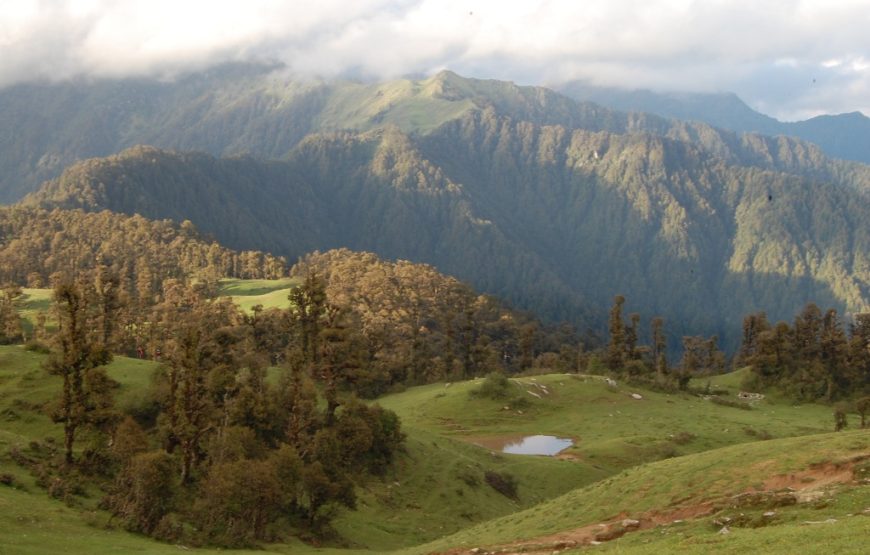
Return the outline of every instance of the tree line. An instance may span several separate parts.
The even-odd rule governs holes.
[[[808,303],[790,324],[784,320],[772,325],[764,312],[749,314],[743,319],[741,346],[731,362],[719,347],[717,336],[682,336],[682,356],[677,364],[671,365],[667,359],[668,349],[663,319],[655,316],[649,324],[649,344],[640,343],[640,314],[634,313],[624,316],[625,297],[617,294],[610,312],[608,327],[609,337],[607,345],[596,355],[595,362],[603,364],[610,371],[630,378],[686,389],[692,377],[718,374],[730,369],[749,367],[750,373],[743,386],[747,390],[764,390],[775,388],[796,401],[832,403],[847,400],[855,400],[854,407],[864,420],[870,408],[870,313],[852,314],[848,326],[833,307],[823,312],[815,303]]]
[[[0,208],[0,282],[32,287],[48,287],[63,276],[68,279],[102,265],[109,266],[119,279],[125,295],[140,302],[158,293],[164,280],[194,277],[201,281],[212,282],[220,277],[257,278],[278,278],[286,274],[288,265],[285,259],[257,251],[233,251],[201,235],[189,220],[178,224],[168,220],[150,220],[138,215],[129,216],[108,211],[92,212],[56,209],[49,210],[12,206]]]
[[[673,365],[668,362],[669,347],[664,318],[656,316],[651,319],[649,329],[650,340],[648,344],[641,343],[641,315],[635,312],[628,314],[628,323],[623,315],[626,298],[618,294],[610,311],[608,323],[609,339],[607,345],[600,351],[600,361],[611,371],[629,379],[643,381],[660,386],[686,390],[692,377],[722,373],[726,368],[726,355],[719,347],[717,336],[683,336],[682,341],[682,356],[678,364]]]
[[[863,395],[870,395],[870,314],[854,314],[848,327],[834,308],[823,311],[814,303],[809,303],[795,318],[793,324],[783,321],[771,325],[764,311],[748,315],[743,319],[741,348],[737,356],[737,364],[752,366],[752,383],[758,387],[776,387],[796,400],[832,402]]]

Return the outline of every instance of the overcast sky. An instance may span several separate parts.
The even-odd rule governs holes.
[[[280,60],[300,75],[388,78],[412,74],[428,75],[446,67],[466,76],[506,79],[525,84],[551,84],[582,78],[597,84],[672,90],[736,92],[756,109],[783,119],[801,119],[818,114],[860,110],[870,116],[870,0],[716,0],[520,0],[321,0],[311,1],[245,0],[230,2],[203,0],[0,0],[0,86],[33,79],[60,79],[82,74],[99,76],[168,75],[231,60]]]

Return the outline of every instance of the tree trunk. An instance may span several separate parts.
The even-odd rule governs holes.
[[[65,423],[64,430],[65,463],[71,466],[74,462],[73,449],[76,427],[69,419]]]

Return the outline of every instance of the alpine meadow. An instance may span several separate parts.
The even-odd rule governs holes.
[[[699,29],[649,39],[632,15],[606,55],[587,48],[562,2],[528,8],[528,36],[517,33],[518,7],[473,3],[447,26],[438,5],[385,1],[333,8],[197,6],[208,18],[177,14],[185,39],[134,6],[42,6],[0,13],[10,24],[0,65],[0,284],[0,553],[320,553],[335,554],[681,553],[862,554],[870,547],[870,122],[857,105],[848,114],[813,108],[854,103],[854,90],[868,90],[866,57],[830,56],[812,63],[794,53],[751,63],[770,68],[769,83],[745,66],[696,67],[722,39],[701,2],[689,9]],[[163,30],[131,48],[97,52],[101,41],[135,41],[153,25]],[[710,47],[679,50],[682,37],[710,30]],[[631,34],[649,50],[627,54]],[[767,43],[746,39],[741,57]],[[671,24],[650,11],[649,26]],[[844,28],[840,41],[863,40]],[[812,74],[806,94],[795,83]],[[160,1],[153,13],[171,19]]]

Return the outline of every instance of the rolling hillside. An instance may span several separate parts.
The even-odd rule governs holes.
[[[861,513],[870,501],[864,475],[869,446],[866,431],[819,434],[830,426],[830,408],[814,405],[790,406],[773,398],[760,401],[750,410],[741,410],[688,395],[664,395],[622,385],[608,386],[601,378],[570,375],[547,375],[516,378],[510,386],[520,408],[504,409],[505,402],[470,396],[482,381],[427,385],[382,398],[379,403],[399,413],[409,438],[406,451],[386,475],[361,487],[357,511],[341,510],[334,521],[335,537],[326,538],[320,550],[297,541],[267,546],[266,552],[286,553],[433,552],[464,546],[513,545],[543,546],[551,552],[559,541],[563,547],[593,539],[586,527],[634,517],[646,531],[628,534],[611,546],[651,553],[658,546],[745,546],[762,540],[783,554],[803,540],[804,521],[838,520],[815,531],[828,538],[828,525],[839,533],[829,537],[845,554],[867,525]],[[13,455],[49,448],[61,436],[60,426],[51,423],[41,407],[59,387],[58,378],[48,376],[40,365],[46,356],[6,345],[0,348],[0,413],[5,422],[0,433],[0,515],[0,544],[6,554],[40,553],[55,545],[70,554],[137,550],[151,553],[176,552],[179,546],[154,542],[116,529],[107,515],[96,507],[102,494],[94,490],[69,507],[49,497],[26,470],[15,463]],[[477,446],[487,438],[542,433],[570,436],[576,444],[559,458],[503,454]],[[119,404],[124,409],[145,405],[155,363],[118,357],[109,368],[109,375],[120,383]],[[764,491],[790,484],[810,501],[778,508],[772,525],[754,530],[748,523],[762,518],[767,506],[732,509],[734,495],[753,490],[763,502]],[[517,481],[517,498],[505,497],[486,483],[485,472],[508,474]],[[740,512],[750,515],[743,524],[732,524],[733,536],[717,536],[713,520],[737,517]],[[726,376],[711,385],[715,388],[734,380]]]

